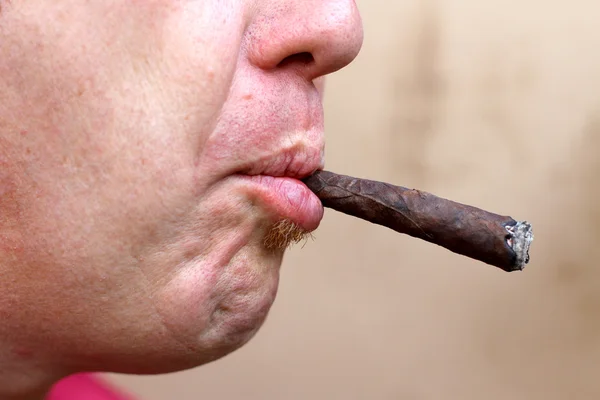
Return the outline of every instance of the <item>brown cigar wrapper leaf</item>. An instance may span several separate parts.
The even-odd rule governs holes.
[[[320,199],[324,206],[341,212],[441,246],[451,251],[500,268],[508,272],[522,270],[529,261],[529,249],[533,236],[531,225],[526,222],[519,222],[508,216],[497,215],[480,209],[441,198],[429,193],[381,182],[336,174],[328,171],[318,171],[303,181]]]

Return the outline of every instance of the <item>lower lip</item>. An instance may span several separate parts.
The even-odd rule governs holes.
[[[244,180],[259,197],[265,208],[274,213],[277,218],[285,218],[296,224],[303,229],[307,231],[314,231],[319,225],[324,213],[323,205],[317,196],[303,183],[300,180],[287,177],[277,177],[262,175],[253,176],[243,175],[236,175]]]

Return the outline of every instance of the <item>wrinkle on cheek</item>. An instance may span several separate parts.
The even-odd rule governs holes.
[[[242,54],[242,38],[248,16],[246,3],[238,0],[224,0],[219,2],[209,1],[184,2],[184,8],[180,13],[174,14],[168,23],[168,28],[165,33],[166,41],[172,45],[166,61],[169,70],[178,72],[170,79],[177,84],[183,96],[179,96],[179,101],[184,102],[184,106],[191,111],[190,123],[196,133],[203,132],[196,138],[201,139],[198,145],[199,152],[203,153],[208,139],[217,124],[222,112],[223,107],[228,100]],[[197,166],[203,154],[199,154],[196,160]]]

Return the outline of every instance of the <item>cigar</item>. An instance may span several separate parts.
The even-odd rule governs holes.
[[[534,236],[531,225],[525,221],[517,221],[510,217],[496,214],[474,207],[438,197],[426,192],[394,185],[387,183],[341,175],[326,171],[318,171],[302,181],[320,198],[325,207],[389,228],[397,232],[409,235],[443,247],[450,251],[497,267],[507,272],[521,271],[530,260],[529,249]]]

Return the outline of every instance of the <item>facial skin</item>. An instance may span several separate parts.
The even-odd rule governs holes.
[[[317,228],[323,208],[298,180],[323,166],[324,131],[319,79],[351,63],[362,45],[362,27],[354,0],[0,0],[0,322],[0,398],[31,393],[67,374],[87,370],[133,373],[163,373],[194,367],[226,355],[246,343],[261,326],[276,294],[284,247],[268,248],[264,240],[274,224],[289,219],[304,232]]]

